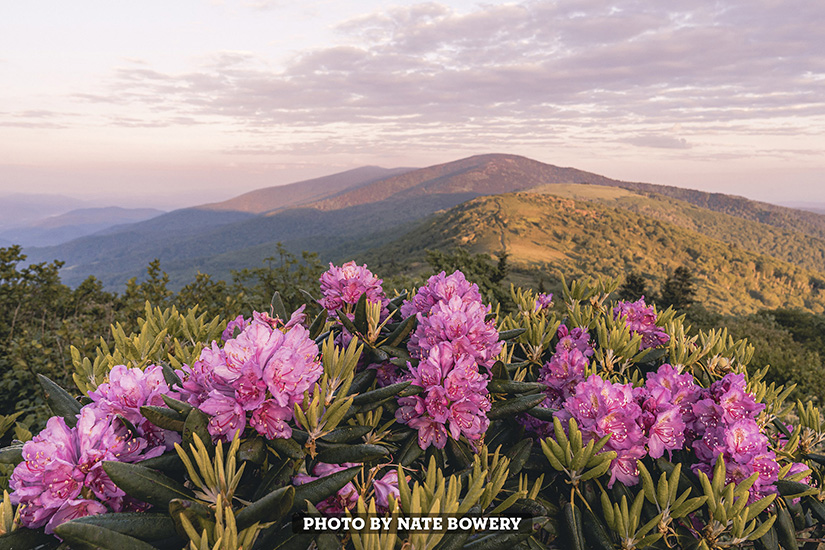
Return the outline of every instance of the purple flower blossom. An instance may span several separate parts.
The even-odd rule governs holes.
[[[185,366],[181,372],[183,380],[181,392],[188,402],[212,416],[207,428],[214,439],[230,440],[238,430],[243,431],[247,424],[268,438],[289,438],[292,432],[287,422],[292,419],[294,404],[302,402],[304,393],[320,378],[323,368],[318,358],[318,348],[300,322],[304,319],[303,309],[298,309],[286,324],[265,314],[253,313],[253,318],[237,336],[226,341],[222,349],[216,343],[202,351],[200,358],[192,367]]]
[[[367,294],[367,299],[372,302],[381,302],[385,307],[388,301],[381,286],[382,280],[377,278],[366,266],[357,266],[354,261],[349,261],[339,268],[330,263],[330,269],[323,274],[320,279],[322,297],[318,302],[332,315],[343,309],[347,314],[352,313],[352,309],[363,294]]]
[[[540,293],[536,295],[535,303],[534,312],[538,312],[543,311],[549,309],[552,304],[553,294],[551,293]]]
[[[656,315],[652,306],[647,306],[644,301],[644,296],[635,302],[619,302],[613,309],[614,319],[623,319],[632,333],[642,335],[642,340],[640,346],[640,350],[657,347],[665,344],[670,341],[670,337],[656,325]]]
[[[482,299],[476,284],[468,282],[461,271],[457,271],[448,276],[443,271],[429,278],[426,284],[419,288],[415,296],[409,301],[405,300],[400,309],[403,318],[420,313],[424,315],[428,315],[430,311],[438,302],[448,302],[455,297],[467,302],[481,303]]]
[[[237,317],[228,323],[226,329],[222,332],[221,339],[225,342],[235,337],[237,333],[241,332],[248,326],[249,322],[244,319],[243,315],[238,315]]]
[[[557,335],[559,340],[556,346],[556,353],[565,348],[566,350],[578,349],[585,357],[591,357],[594,353],[589,334],[584,328],[576,327],[570,329],[565,325],[560,325],[557,331]]]
[[[125,493],[114,485],[102,469],[101,461],[134,462],[160,455],[164,450],[164,446],[152,446],[142,437],[133,435],[115,415],[105,413],[93,404],[82,407],[76,428],[69,428],[61,417],[52,417],[44,430],[23,446],[23,461],[16,466],[10,480],[12,503],[20,505],[21,525],[30,528],[46,527],[46,533],[52,533],[57,525],[75,517],[129,509],[131,502],[124,499]]]

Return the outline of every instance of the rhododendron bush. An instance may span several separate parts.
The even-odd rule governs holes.
[[[79,396],[41,377],[44,393],[54,415],[40,434],[1,450],[0,461],[12,468],[0,508],[0,548],[208,549],[335,548],[369,549],[548,548],[815,548],[825,531],[820,446],[825,436],[819,410],[811,404],[785,403],[791,389],[765,384],[765,371],[747,367],[753,350],[722,330],[692,335],[672,310],[661,312],[645,303],[610,300],[616,284],[605,280],[573,282],[558,296],[513,288],[513,312],[485,303],[477,287],[460,272],[436,274],[412,291],[390,292],[368,268],[351,262],[329,268],[298,311],[288,313],[276,293],[269,310],[216,321],[148,307],[141,331],[128,336],[115,326],[115,349],[100,348],[94,360],[74,355]],[[306,516],[346,518],[366,514],[382,516],[523,517],[525,527],[513,532],[414,530],[304,532],[293,528],[293,518]]]

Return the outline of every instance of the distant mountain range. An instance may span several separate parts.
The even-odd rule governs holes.
[[[815,311],[825,308],[819,286],[825,287],[825,216],[729,196],[642,183],[624,182],[570,168],[561,168],[518,156],[490,154],[419,169],[366,167],[304,182],[254,191],[227,201],[174,211],[142,222],[119,226],[57,246],[25,249],[32,261],[64,260],[63,281],[75,286],[91,273],[116,290],[130,277],[141,276],[150,260],[158,257],[176,287],[192,280],[197,270],[228,279],[231,270],[257,266],[274,252],[277,241],[293,251],[316,250],[324,260],[367,259],[376,264],[421,260],[425,248],[469,247],[475,251],[496,254],[506,250],[517,272],[541,270],[545,279],[597,270],[617,276],[632,270],[645,274],[654,285],[676,266],[690,262],[700,280],[700,295],[716,308],[738,299],[737,312],[781,305],[799,305]]]
[[[73,210],[68,212],[39,219],[20,225],[0,230],[0,239],[8,243],[19,244],[26,247],[56,245],[99,232],[116,226],[138,222],[160,215],[163,211],[148,208],[138,209],[130,209],[118,207],[103,207],[101,208],[85,208]]]

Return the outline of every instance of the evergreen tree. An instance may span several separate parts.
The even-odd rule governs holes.
[[[696,290],[695,287],[695,278],[691,271],[685,266],[680,266],[666,279],[662,285],[658,302],[664,306],[671,306],[675,309],[682,310],[694,303]]]
[[[645,296],[647,299],[652,301],[653,297],[647,292],[646,281],[642,276],[634,272],[630,272],[627,276],[618,291],[618,296],[621,300],[630,301],[636,301]]]

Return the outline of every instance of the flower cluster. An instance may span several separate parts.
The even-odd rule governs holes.
[[[480,303],[482,301],[477,284],[468,282],[461,270],[447,276],[444,271],[429,278],[426,284],[420,288],[412,299],[403,303],[400,309],[403,318],[418,314],[428,314],[438,302],[448,302],[455,296],[463,301]]]
[[[750,491],[752,500],[776,491],[775,486],[778,476],[779,469],[774,452],[769,450],[769,441],[756,422],[757,415],[765,408],[764,404],[758,403],[747,390],[744,375],[731,373],[701,392],[701,398],[692,406],[696,417],[690,429],[696,438],[692,446],[699,462],[692,467],[696,471],[702,471],[711,476],[717,456],[722,455],[726,464],[726,482],[734,481],[739,482],[756,472],[760,475]]]
[[[491,308],[482,304],[477,286],[469,284],[459,271],[449,276],[442,273],[431,278],[412,300],[402,305],[402,312],[416,313],[418,325],[409,342],[408,348],[412,356],[419,359],[417,365],[409,367],[413,383],[424,388],[422,395],[401,398],[395,419],[418,430],[419,444],[423,449],[433,445],[437,448],[444,448],[448,435],[457,440],[462,434],[472,441],[481,439],[489,424],[486,414],[491,405],[487,397],[487,376],[480,373],[480,367],[489,368],[502,349],[494,321],[484,321]]]
[[[388,300],[385,295],[382,286],[382,280],[376,277],[366,266],[358,266],[353,260],[340,267],[330,264],[330,269],[320,276],[320,285],[323,296],[319,301],[320,305],[326,309],[333,316],[337,314],[338,310],[343,310],[351,316],[351,310],[363,294],[367,294],[367,300],[373,302],[379,302],[386,307]]]
[[[160,395],[170,393],[159,366],[148,366],[145,371],[135,368],[129,369],[122,365],[113,367],[108,381],[89,394],[93,402],[81,408],[76,427],[69,428],[62,417],[52,417],[44,430],[23,446],[23,462],[17,465],[10,480],[12,502],[19,505],[21,525],[30,528],[45,527],[46,533],[52,533],[57,525],[75,518],[109,512],[140,511],[148,506],[129,497],[109,479],[102,467],[102,461],[135,462],[157,456],[180,440],[179,434],[158,428],[144,419],[139,412],[141,406],[163,404]],[[118,416],[133,424],[128,427]]]
[[[640,345],[640,350],[658,347],[668,343],[670,338],[661,328],[656,325],[656,315],[653,306],[647,306],[644,301],[644,296],[635,302],[628,302],[624,301],[620,302],[615,306],[613,311],[614,319],[618,319],[623,318],[628,327],[632,333],[641,335],[642,339]]]
[[[303,310],[299,309],[286,324],[265,314],[255,313],[237,337],[227,339],[222,349],[216,342],[203,350],[199,359],[192,366],[184,365],[182,373],[182,395],[190,403],[211,416],[208,429],[214,439],[230,440],[239,429],[242,433],[247,423],[259,433],[270,439],[291,437],[292,431],[287,422],[292,419],[294,404],[302,402],[304,393],[320,378],[323,368],[318,358],[318,347],[301,324],[304,318]]]
[[[558,340],[553,357],[541,367],[537,381],[546,385],[544,392],[548,395],[541,405],[546,408],[559,409],[567,398],[573,395],[577,385],[584,380],[589,357],[594,354],[589,333],[584,329],[577,327],[570,329],[564,325],[560,325],[557,331]],[[540,420],[528,414],[518,415],[518,420],[526,429],[536,433],[542,437],[549,437],[553,432],[552,423]]]
[[[551,293],[540,293],[536,296],[535,303],[534,312],[537,313],[549,309],[552,304],[553,294]]]
[[[764,407],[747,392],[744,374],[729,374],[706,389],[697,385],[692,375],[679,373],[672,365],[664,364],[654,373],[648,373],[644,386],[634,388],[629,384],[611,383],[594,374],[576,385],[569,381],[576,378],[577,369],[547,368],[544,380],[555,394],[555,403],[568,393],[557,416],[564,421],[573,417],[582,431],[585,441],[611,435],[604,450],[617,452],[617,457],[611,465],[611,486],[617,480],[626,485],[638,484],[636,460],[648,455],[655,458],[683,449],[692,449],[697,461],[691,469],[711,475],[716,460],[721,455],[726,463],[726,482],[740,482],[754,473],[759,473],[759,477],[750,491],[752,500],[773,491],[779,469],[775,455],[768,447],[768,441],[756,421],[756,416]],[[545,427],[540,425],[539,434],[549,435]]]

